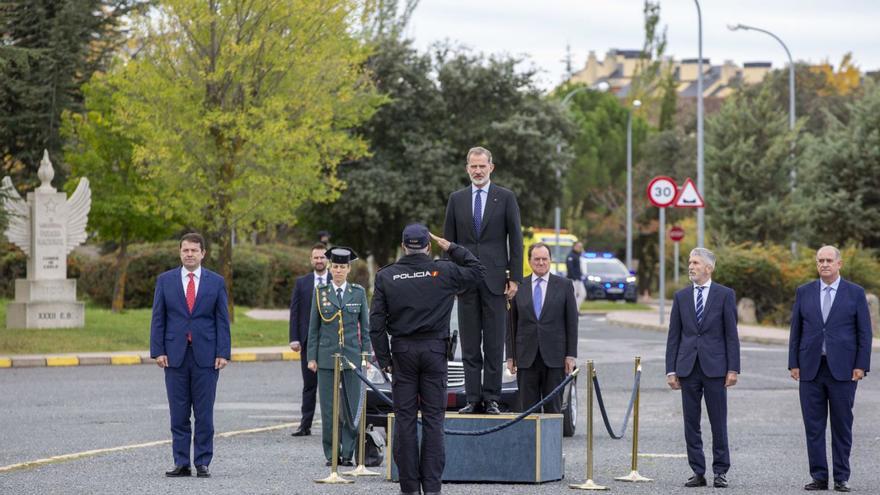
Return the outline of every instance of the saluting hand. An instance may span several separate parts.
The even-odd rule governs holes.
[[[449,248],[451,244],[451,242],[443,238],[437,236],[432,233],[429,232],[430,237],[434,240],[443,251],[448,251]]]

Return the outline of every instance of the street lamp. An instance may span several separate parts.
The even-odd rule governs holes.
[[[561,105],[565,107],[574,95],[583,91],[592,90],[602,92],[606,92],[610,89],[610,85],[606,81],[602,81],[592,86],[580,86],[570,91],[561,101]],[[560,246],[561,212],[561,206],[560,204],[562,193],[557,196],[557,204],[555,208],[555,238],[557,250]],[[561,179],[561,166],[556,166],[556,174],[557,184]],[[561,143],[557,143],[557,156],[561,155]]]
[[[703,115],[704,111],[703,106],[703,62],[702,39],[702,25],[701,8],[698,0],[694,0],[697,9],[698,19],[698,64],[697,87],[697,188],[700,195],[705,198],[704,183],[704,144]],[[705,208],[697,208],[697,247],[704,247],[705,215]]]
[[[771,32],[760,28],[741,24],[727,26],[729,30],[733,31],[742,30],[748,30],[757,31],[768,35],[775,39],[784,48],[789,60],[789,126],[791,131],[794,130],[796,121],[795,84],[795,66],[790,51],[784,42],[777,36]],[[790,173],[791,190],[794,192],[796,185],[796,177],[797,171],[793,161]],[[797,246],[797,241],[792,241],[791,248],[793,256],[796,254]],[[794,145],[792,142],[792,156],[794,152]]]
[[[638,109],[641,105],[641,101],[637,99],[632,102],[632,108],[628,109],[627,130],[627,180],[626,203],[626,265],[629,270],[632,270],[632,209],[633,211],[632,202],[632,119],[633,109]]]

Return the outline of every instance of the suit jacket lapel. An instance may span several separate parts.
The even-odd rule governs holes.
[[[523,302],[528,306],[529,310],[532,314],[536,321],[538,321],[538,318],[534,311],[533,294],[533,277],[529,276],[524,284],[523,288],[525,293]]]
[[[332,303],[338,308],[342,309],[342,302],[337,296],[337,287],[331,283],[329,288],[331,293],[328,299]],[[346,296],[343,292],[343,298]]]
[[[811,289],[812,295],[809,297],[814,298],[815,303],[814,305],[816,313],[818,317],[817,321],[823,321],[822,312],[822,296],[823,298],[821,281],[814,281],[811,285]]]
[[[486,196],[486,202],[481,222],[481,231],[479,237],[482,237],[485,231],[492,214],[495,209],[495,206],[498,200],[497,196],[498,190],[490,184],[488,192]]]
[[[697,324],[695,306],[695,295],[694,286],[693,284],[689,287],[689,291],[684,299],[685,299],[686,305],[685,312],[695,327]],[[705,307],[704,312],[705,314]]]
[[[182,302],[183,308],[188,311],[186,301],[186,297],[183,285],[181,273],[183,272],[180,270],[178,270],[178,277],[176,280],[176,291],[179,295],[178,300]]]

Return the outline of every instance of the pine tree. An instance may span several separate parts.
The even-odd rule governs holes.
[[[62,183],[65,172],[61,152],[60,120],[63,110],[82,111],[81,87],[95,71],[103,69],[122,38],[121,18],[136,8],[147,5],[145,0],[15,0],[4,2],[0,9],[0,175],[12,175],[14,181],[35,184],[38,163],[44,149],[48,149],[62,178],[55,183]]]

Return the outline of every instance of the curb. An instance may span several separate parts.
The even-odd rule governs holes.
[[[0,368],[66,367],[79,366],[100,366],[104,365],[119,366],[126,366],[148,364],[155,364],[155,360],[150,357],[148,352],[128,353],[113,352],[115,353],[95,353],[39,355],[14,355],[0,356]],[[266,348],[234,350],[231,355],[231,362],[299,361],[301,357],[299,352],[274,347]]]

